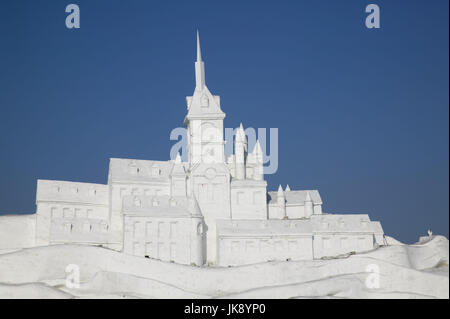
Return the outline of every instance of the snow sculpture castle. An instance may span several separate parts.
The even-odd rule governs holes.
[[[212,95],[205,83],[205,71],[197,33],[197,60],[195,64],[196,85],[193,95],[186,98],[187,112],[184,122],[188,132],[188,162],[182,162],[179,154],[175,160],[158,161],[111,158],[107,185],[45,180],[38,180],[36,198],[37,210],[35,215],[0,216],[0,253],[28,247],[73,243],[78,244],[99,245],[128,254],[191,265],[237,265],[276,260],[309,260],[353,252],[368,251],[384,243],[384,235],[380,223],[371,221],[367,215],[322,214],[322,200],[317,190],[284,190],[280,186],[277,192],[266,192],[267,185],[263,175],[263,156],[259,141],[250,153],[242,124],[236,131],[234,154],[226,158],[224,150],[223,123],[225,115],[221,108],[219,96]]]

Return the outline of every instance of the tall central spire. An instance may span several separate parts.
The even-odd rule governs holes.
[[[197,29],[197,62],[202,62],[201,51],[200,42],[199,33]]]
[[[205,73],[204,62],[202,61],[200,43],[199,33],[197,29],[197,60],[195,63],[195,68],[196,86],[195,90],[202,90],[205,85]]]

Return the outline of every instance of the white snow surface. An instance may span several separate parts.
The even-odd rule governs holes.
[[[444,236],[433,236],[426,238],[422,237],[418,243],[411,245],[404,245],[397,241],[395,245],[381,247],[369,252],[321,260],[301,261],[270,262],[236,267],[202,267],[188,266],[132,256],[100,247],[77,245],[58,245],[28,248],[0,255],[0,298],[251,298],[449,298],[449,242]],[[80,270],[80,288],[66,288],[66,267],[70,264],[78,265]],[[377,275],[367,270],[379,269],[379,285],[375,288],[367,284],[369,276]]]

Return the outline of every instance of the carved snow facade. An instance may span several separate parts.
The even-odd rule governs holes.
[[[258,141],[252,151],[248,150],[247,139],[242,125],[236,130],[233,155],[226,157],[224,150],[223,123],[225,116],[220,105],[220,97],[212,95],[205,83],[204,63],[201,57],[200,44],[197,36],[197,59],[195,63],[196,85],[193,95],[186,98],[187,112],[184,122],[187,129],[188,162],[182,162],[179,154],[175,160],[158,161],[111,158],[107,185],[58,181],[38,180],[36,198],[37,212],[32,216],[0,216],[0,252],[4,252],[29,247],[71,243],[78,244],[99,245],[129,254],[189,265],[217,265],[224,266],[248,264],[273,260],[308,260],[355,252],[367,251],[384,244],[384,235],[380,223],[371,221],[367,215],[329,214],[322,213],[322,200],[317,190],[291,190],[287,187],[274,192],[267,192],[267,185],[263,175],[263,153]],[[17,238],[10,240],[1,237],[5,228],[17,229]]]

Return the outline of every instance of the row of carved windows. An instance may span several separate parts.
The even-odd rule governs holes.
[[[120,188],[120,196],[121,198],[128,195],[136,195],[155,196],[159,196],[164,194],[163,190],[158,188],[141,188],[135,187],[131,188],[123,187],[124,188]]]
[[[135,241],[133,244],[133,255],[138,256],[144,256],[164,260],[175,261],[176,256],[177,244],[173,242],[165,243],[167,242],[142,242]]]
[[[322,240],[322,248],[325,249],[337,248],[346,249],[365,249],[367,245],[368,241],[368,239],[364,237],[351,238],[345,237],[334,238],[328,237],[324,237],[320,240]]]
[[[133,223],[133,238],[152,237],[152,236],[168,238],[176,238],[177,234],[178,222],[153,222],[149,221],[145,222],[137,221]]]
[[[53,191],[56,193],[70,193],[75,195],[78,194],[88,195],[95,196],[98,194],[98,190],[96,188],[90,187],[89,188],[73,186],[68,186],[57,185],[53,186]]]
[[[258,191],[253,192],[249,191],[246,192],[242,191],[238,191],[236,194],[236,204],[240,205],[245,204],[251,204],[255,205],[264,202],[263,193],[264,192]]]
[[[68,222],[61,224],[62,228],[63,227],[64,231],[69,233],[78,232],[106,232],[109,230],[109,226],[106,222],[98,224],[93,224],[88,222],[76,224]]]
[[[68,219],[75,218],[93,218],[94,213],[93,209],[87,208],[62,207],[51,207],[51,217],[54,218],[64,218]]]
[[[212,203],[213,202],[221,202],[224,195],[223,187],[222,184],[202,183],[203,184],[198,184],[198,198],[199,202],[205,203],[206,202]]]
[[[248,240],[243,241],[237,240],[233,240],[230,244],[230,252],[253,252],[257,251],[262,252],[271,252],[294,251],[298,251],[304,243],[301,242],[303,241],[295,240]]]
[[[146,173],[153,177],[157,177],[161,176],[162,170],[156,165],[153,166],[149,168],[145,167],[138,167],[137,164],[133,163],[132,162],[129,166],[129,172],[134,175],[138,175],[143,173],[145,174]]]

